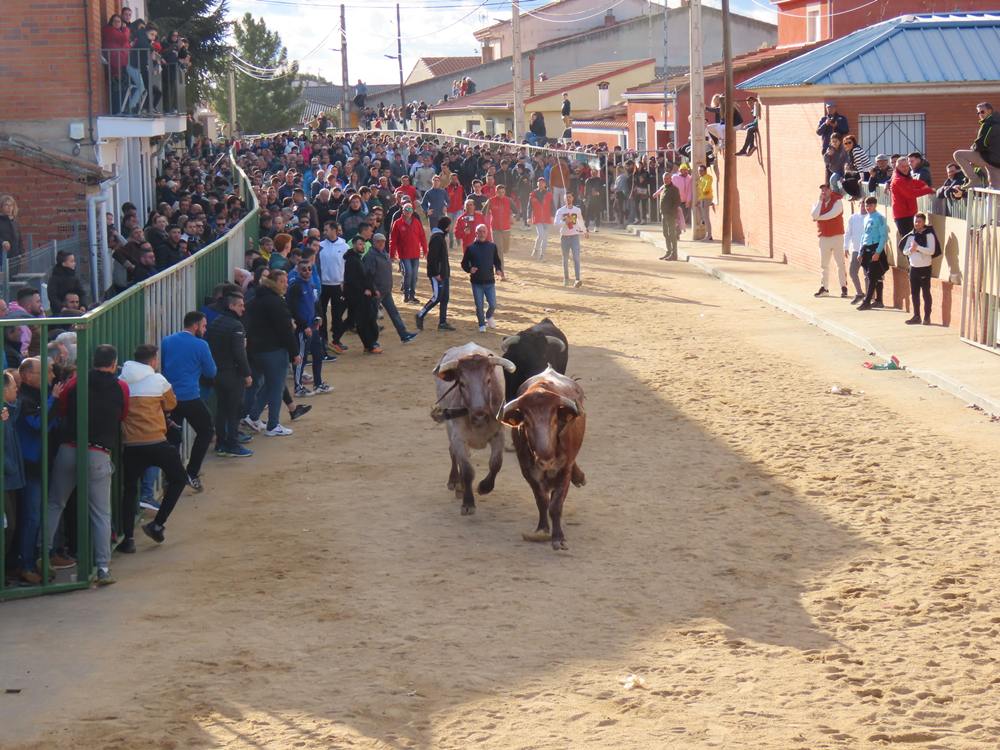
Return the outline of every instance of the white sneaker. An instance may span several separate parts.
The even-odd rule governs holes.
[[[251,429],[257,432],[261,432],[266,429],[266,425],[263,421],[259,420],[253,420],[248,416],[243,418],[242,422]]]
[[[486,332],[486,330],[487,330],[485,325],[482,325],[478,327],[479,332]]]
[[[485,320],[487,325],[490,329],[496,329],[497,325],[493,317],[490,317]]]
[[[265,430],[264,434],[267,436],[287,436],[293,434],[293,430],[278,424],[274,429]]]

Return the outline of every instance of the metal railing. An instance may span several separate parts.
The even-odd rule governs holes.
[[[977,188],[968,193],[968,233],[965,258],[960,335],[963,341],[1000,354],[1000,256],[1000,190]]]
[[[158,53],[147,48],[111,49],[104,48],[101,52],[104,73],[103,80],[108,115],[119,116],[147,117],[181,113],[186,110],[186,79],[185,66],[177,62],[172,62]]]
[[[58,328],[76,332],[77,418],[72,434],[76,447],[75,524],[63,513],[62,536],[77,555],[76,567],[61,572],[50,569],[48,541],[42,532],[49,521],[50,445],[54,445],[57,424],[50,398],[52,389],[46,378],[41,378],[41,411],[38,429],[41,445],[37,482],[40,486],[39,531],[20,541],[10,532],[24,529],[18,524],[31,524],[35,509],[28,507],[20,487],[11,486],[12,477],[0,471],[0,497],[21,493],[19,516],[14,502],[5,514],[0,541],[0,601],[88,587],[95,573],[90,523],[87,450],[90,367],[96,346],[111,343],[119,353],[119,364],[130,358],[138,344],[155,343],[181,329],[184,313],[198,308],[215,285],[231,278],[233,268],[242,266],[247,242],[255,244],[259,228],[257,202],[245,173],[233,162],[242,199],[249,209],[246,215],[231,231],[194,255],[113,297],[81,317],[55,318],[1,319],[0,326],[6,344],[10,329],[21,329],[28,344],[27,354],[40,357],[42,374],[49,371],[49,338]],[[37,548],[41,548],[40,585],[8,585],[8,551],[12,542],[34,559]],[[111,510],[114,545],[122,539],[121,470],[113,474]],[[5,456],[17,421],[22,419],[12,403],[10,418],[0,430],[0,455]],[[112,447],[113,465],[120,467],[120,445]],[[4,368],[8,365],[5,351]]]

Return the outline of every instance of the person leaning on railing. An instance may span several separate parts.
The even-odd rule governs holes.
[[[93,355],[93,366],[88,376],[87,414],[88,436],[88,498],[94,556],[98,570],[97,585],[107,585],[116,582],[110,572],[111,542],[111,478],[112,474],[111,451],[119,439],[120,427],[129,409],[129,387],[117,377],[117,351],[113,346],[104,344],[97,347]],[[77,475],[77,414],[78,404],[77,381],[74,376],[66,385],[59,396],[56,412],[59,419],[59,447],[52,466],[44,542],[47,552],[52,549],[59,522],[66,504],[76,485]],[[59,567],[59,560],[53,560],[53,567]],[[75,563],[67,558],[63,562]]]
[[[985,173],[990,187],[1000,189],[1000,117],[989,102],[982,102],[976,106],[980,122],[976,140],[969,149],[954,151],[953,158],[961,166],[970,179],[975,175],[977,169]]]

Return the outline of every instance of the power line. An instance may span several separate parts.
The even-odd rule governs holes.
[[[592,14],[583,16],[575,16],[567,18],[547,18],[536,13],[530,10],[526,10],[525,14],[533,17],[541,21],[551,23],[562,23],[589,20],[590,19],[605,15],[611,10],[626,1],[624,0],[617,0],[613,4],[604,9]],[[558,14],[552,13],[552,15],[571,15],[569,14]],[[874,2],[880,0],[872,0]]]
[[[820,12],[816,14],[818,17],[829,18],[843,15],[855,12],[869,6],[882,1],[883,0],[867,0],[869,1],[853,8],[832,13],[828,13]],[[763,4],[757,0],[750,0],[756,5],[778,15],[782,15],[802,19],[809,18],[807,13],[801,14],[778,10],[769,6]]]

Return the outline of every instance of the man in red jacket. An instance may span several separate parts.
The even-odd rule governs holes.
[[[509,249],[513,207],[511,199],[506,195],[506,187],[502,183],[495,186],[495,193],[486,204],[484,212],[488,219],[493,235],[493,240],[497,245],[501,263],[503,263],[505,256]]]
[[[832,257],[837,265],[838,278],[841,289],[841,297],[847,297],[845,260],[842,253],[844,236],[843,207],[842,196],[831,189],[827,183],[820,186],[819,200],[812,207],[812,219],[816,222],[819,242],[821,269],[821,286],[814,296],[819,297],[828,295],[829,263]]]
[[[899,240],[914,230],[914,217],[918,211],[917,198],[936,192],[922,180],[912,176],[908,158],[902,155],[896,162],[895,170],[889,184],[893,216]]]
[[[486,225],[486,218],[476,208],[475,202],[471,197],[465,201],[465,208],[464,212],[460,214],[456,222],[455,234],[456,238],[460,243],[463,251],[476,241],[476,227],[482,224]],[[488,241],[491,238],[487,236]]]
[[[415,293],[415,289],[420,259],[426,256],[427,250],[427,241],[422,222],[414,216],[414,209],[412,203],[405,203],[400,216],[392,224],[390,235],[390,246],[393,259],[398,258],[402,261],[404,276],[403,290],[404,294],[404,302],[418,303]]]

